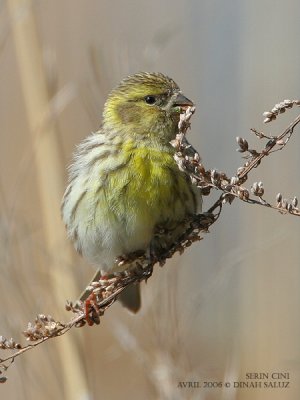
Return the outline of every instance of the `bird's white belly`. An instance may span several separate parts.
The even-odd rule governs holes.
[[[97,226],[92,226],[86,229],[82,233],[78,232],[78,245],[84,257],[85,257],[98,268],[106,272],[118,271],[118,268],[115,262],[117,257],[127,255],[138,250],[146,250],[150,244],[153,234],[154,225],[134,224],[136,225],[130,227],[130,229],[119,221],[114,221],[110,223],[107,221]]]

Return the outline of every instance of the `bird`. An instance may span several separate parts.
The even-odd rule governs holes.
[[[91,133],[78,145],[68,170],[69,174],[68,184],[64,194],[61,207],[62,217],[69,237],[77,251],[100,271],[102,275],[118,272],[122,269],[116,261],[118,257],[140,251],[147,251],[153,244],[157,225],[176,232],[160,242],[162,247],[180,236],[174,227],[178,226],[187,218],[201,211],[202,200],[200,190],[192,184],[188,175],[179,169],[174,159],[175,149],[170,143],[176,137],[180,115],[187,107],[193,106],[193,102],[184,95],[174,80],[159,72],[140,72],[126,77],[110,92],[104,106],[101,126],[98,131]],[[129,285],[117,298],[129,310],[135,313],[141,308],[140,284]]]

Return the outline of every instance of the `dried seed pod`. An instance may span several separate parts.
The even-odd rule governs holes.
[[[239,182],[239,178],[237,176],[233,176],[230,181],[230,184],[233,185],[237,185]]]
[[[280,193],[279,192],[276,196],[276,200],[279,204],[282,200],[282,194]]]
[[[272,118],[273,114],[272,112],[268,111],[263,113],[263,117],[268,118]]]
[[[202,164],[199,164],[194,168],[198,170],[194,172],[197,172],[201,174],[205,174],[205,169],[203,165]]]
[[[243,196],[245,200],[248,200],[249,198],[249,191],[246,189],[244,189],[243,192]]]
[[[243,152],[247,151],[249,146],[247,140],[243,138],[239,137],[236,137],[236,140],[239,146],[239,149],[236,150],[239,152]]]
[[[237,143],[240,147],[242,143],[242,138],[238,136],[237,135],[236,140]]]
[[[237,193],[238,196],[240,200],[243,200],[244,197],[243,192],[242,190],[238,190]]]
[[[5,344],[7,340],[4,336],[1,335],[0,338],[0,348],[5,348]]]
[[[14,340],[12,339],[14,338],[10,338],[7,342],[7,344],[8,348],[13,349],[15,348],[15,344],[16,344]]]
[[[223,204],[227,203],[231,204],[235,198],[235,196],[229,193],[225,193],[227,194],[224,194],[222,201]]]
[[[228,192],[230,192],[232,188],[232,185],[228,183],[222,184],[224,186],[222,187],[223,189],[224,190]]]
[[[283,102],[286,108],[291,108],[293,105],[293,101],[292,101],[288,99],[284,100]]]
[[[201,158],[199,154],[197,153],[195,153],[194,156],[194,160],[197,162],[199,162]]]
[[[210,194],[211,188],[212,187],[207,186],[202,188],[200,186],[201,192],[201,194],[204,196],[208,196]]]
[[[259,189],[258,184],[257,182],[254,182],[251,187],[251,192],[256,196],[258,196]]]
[[[286,110],[283,104],[282,106],[279,110],[279,113],[284,113]]]
[[[211,177],[214,179],[216,179],[218,175],[217,171],[214,169],[212,170],[211,171]]]
[[[263,123],[268,123],[272,121],[272,119],[276,119],[274,118],[270,119],[272,118],[265,118],[263,121]]]
[[[219,171],[217,171],[213,169],[212,171],[211,169],[211,181],[214,185],[218,185],[218,184],[220,180],[220,176],[218,172]]]
[[[282,204],[282,208],[287,209],[288,205],[288,203],[286,199],[283,199]]]
[[[292,203],[293,207],[297,207],[298,203],[298,201],[297,197],[294,197],[292,201]]]
[[[251,187],[251,191],[255,196],[262,197],[264,193],[263,183],[261,182],[254,182],[252,186]]]

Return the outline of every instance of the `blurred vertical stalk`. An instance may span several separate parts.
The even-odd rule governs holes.
[[[39,192],[42,206],[43,225],[46,241],[47,252],[51,255],[48,266],[50,273],[53,294],[61,308],[65,301],[65,295],[75,296],[75,289],[74,282],[70,277],[66,268],[60,266],[61,261],[71,264],[71,257],[69,248],[63,249],[59,244],[65,240],[65,233],[60,217],[60,201],[63,190],[62,169],[62,163],[59,154],[59,146],[54,124],[49,123],[41,125],[44,116],[49,112],[49,99],[47,87],[47,79],[43,65],[41,47],[38,38],[33,9],[31,0],[7,0],[11,20],[12,32],[13,32],[17,58],[30,131],[32,144],[38,139],[35,154],[35,158]],[[67,340],[59,340],[57,344],[61,360],[63,373],[62,380],[65,386],[65,400],[72,400],[88,398],[88,389],[84,367],[79,356],[78,346],[69,334]],[[37,129],[43,125],[43,129]]]

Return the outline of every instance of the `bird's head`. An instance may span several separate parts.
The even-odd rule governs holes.
[[[110,94],[105,104],[103,115],[103,123],[105,128],[116,131],[122,134],[143,138],[147,138],[168,142],[175,136],[178,131],[179,114],[187,107],[194,104],[182,94],[177,84],[170,78],[160,73],[152,73],[142,72],[125,78]]]

